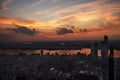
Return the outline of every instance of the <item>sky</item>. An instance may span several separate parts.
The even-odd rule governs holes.
[[[41,41],[52,41],[71,40],[71,41],[78,40],[101,40],[103,36],[104,35],[108,35],[111,40],[120,40],[120,0],[0,0],[0,42],[22,42]]]

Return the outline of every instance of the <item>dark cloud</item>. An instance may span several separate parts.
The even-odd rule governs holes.
[[[24,26],[18,26],[17,24],[17,28],[7,28],[7,30],[13,31],[17,33],[28,34],[29,35],[33,35],[38,33],[39,32],[34,29],[30,29]]]
[[[120,25],[115,25],[114,23],[108,22],[104,24],[96,27],[94,28],[87,29],[85,28],[81,29],[83,28],[79,29],[79,32],[90,32],[97,31],[110,30],[114,28],[114,27],[118,27]]]
[[[70,33],[74,33],[73,30],[65,28],[60,28],[56,31],[58,35],[62,35]]]
[[[89,31],[85,28],[83,29],[78,30],[81,32],[87,32]]]

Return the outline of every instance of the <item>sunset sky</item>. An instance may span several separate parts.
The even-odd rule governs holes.
[[[111,40],[120,40],[120,0],[0,0],[0,42],[13,42],[40,41],[47,41],[66,40],[101,40],[104,34],[109,36]]]

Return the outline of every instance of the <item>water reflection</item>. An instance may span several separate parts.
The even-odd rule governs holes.
[[[56,52],[60,54],[66,54],[64,53],[69,54],[75,54],[79,52],[83,54],[89,55],[91,51],[90,48],[82,48],[84,49],[74,50],[43,50],[44,55],[45,54],[50,53],[51,54],[55,54]],[[12,50],[4,50],[0,49],[0,54],[14,54],[23,53],[28,55],[35,54],[40,54],[41,52],[41,50],[18,50],[20,49]],[[116,57],[120,57],[120,50],[114,50],[115,56]],[[98,50],[98,56],[101,56],[101,52],[102,51]],[[108,52],[109,52],[109,51],[108,50]]]

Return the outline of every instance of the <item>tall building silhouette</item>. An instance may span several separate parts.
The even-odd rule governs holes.
[[[109,39],[108,41],[108,36],[104,35],[104,39],[101,43],[101,64],[102,72],[103,80],[109,80],[107,79],[108,77],[107,78],[108,73],[107,75],[108,67],[108,45]]]
[[[108,36],[104,35],[104,39],[101,43],[101,56],[103,63],[107,64],[108,56]]]
[[[44,54],[42,49],[40,54],[41,54],[42,57]]]
[[[108,43],[108,36],[106,35],[104,35],[104,42],[107,43]]]
[[[98,54],[98,44],[96,42],[92,45],[91,50],[91,57],[93,61],[97,60]]]
[[[110,47],[110,52],[108,62],[108,80],[114,80],[114,48],[112,47]]]

